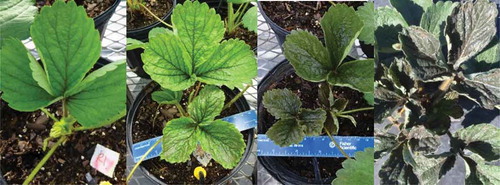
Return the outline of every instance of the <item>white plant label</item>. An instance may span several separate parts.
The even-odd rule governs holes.
[[[90,165],[97,170],[102,173],[111,178],[113,178],[114,171],[119,159],[120,154],[99,144],[97,144],[94,152],[92,156]]]

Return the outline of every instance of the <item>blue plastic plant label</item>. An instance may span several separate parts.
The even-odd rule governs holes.
[[[257,118],[255,110],[250,110],[223,118],[222,120],[235,124],[236,128],[241,131],[247,130],[253,128],[257,127]],[[132,149],[133,159],[136,164],[149,149],[153,145],[163,136],[159,136],[154,138],[146,140],[133,144]],[[161,154],[162,148],[162,144],[160,143],[146,156],[144,160],[146,160],[157,157]]]
[[[302,142],[298,144],[294,144],[287,147],[281,147],[277,145],[264,134],[259,134],[257,140],[258,144],[257,155],[260,156],[283,156],[306,157],[343,157],[342,153],[338,149],[328,136],[322,136],[306,137]],[[355,152],[362,151],[366,148],[374,146],[374,137],[343,136],[334,136],[334,138],[339,144],[342,148],[350,157],[354,156]]]

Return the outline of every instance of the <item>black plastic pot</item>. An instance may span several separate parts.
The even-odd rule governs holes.
[[[282,46],[285,40],[287,35],[291,33],[290,31],[286,30],[278,25],[269,18],[264,11],[260,2],[257,2],[258,8],[261,14],[272,30],[273,30],[278,41],[279,46],[283,49]],[[321,39],[322,41],[322,38]]]
[[[150,77],[143,69],[143,63],[141,58],[141,54],[145,51],[143,49],[139,48],[137,49],[131,50],[127,50],[126,54],[127,56],[127,63],[130,68],[140,77],[150,79]],[[148,35],[150,30],[157,27],[166,27],[165,25],[158,21],[150,25],[135,29],[127,30],[127,38],[130,38],[142,41],[143,42],[148,42]],[[168,11],[166,15],[162,17],[162,21],[168,22],[168,21],[173,10],[177,2],[176,0],[172,0],[172,8]]]
[[[133,143],[132,138],[133,129],[132,125],[135,121],[135,118],[141,103],[146,96],[150,96],[151,93],[162,88],[157,83],[151,82],[142,90],[134,101],[131,107],[128,112],[126,121],[127,139],[127,149],[130,154]],[[243,166],[248,159],[251,154],[251,148],[254,142],[255,133],[255,129],[251,129],[248,136],[245,151],[241,160],[235,168],[226,176],[222,178],[214,184],[224,184],[230,180]],[[242,95],[234,104],[239,112],[243,112],[251,109],[250,108],[245,98]],[[165,183],[150,173],[147,169],[141,166],[137,169],[142,172],[145,176],[147,178],[156,184],[160,184],[164,185]],[[231,97],[237,96],[235,95],[239,93],[238,89],[231,90],[223,85],[222,89],[225,93]],[[150,159],[153,160],[159,160],[157,159]]]
[[[115,0],[111,7],[108,8],[105,12],[94,18],[93,18],[95,26],[95,28],[99,31],[101,40],[104,36],[105,30],[110,19],[111,18],[120,2],[120,0]]]

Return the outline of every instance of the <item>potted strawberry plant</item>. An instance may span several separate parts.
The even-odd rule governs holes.
[[[494,118],[499,116],[500,94],[500,85],[498,81],[500,74],[500,57],[498,40],[495,23],[498,13],[496,5],[486,0],[479,0],[461,3],[422,1],[390,1],[394,8],[384,7],[375,10],[378,21],[387,23],[376,28],[375,37],[378,57],[375,94],[376,122],[382,124],[376,132],[375,158],[381,166],[377,173],[381,184],[401,183],[406,184],[426,184],[451,183],[443,180],[447,175],[452,174],[454,183],[477,184],[498,184],[498,172],[500,168],[492,163],[499,160],[499,139],[500,129],[493,122]],[[487,113],[481,122],[471,121],[469,114],[480,111]],[[460,163],[464,164],[464,168],[455,167]]]
[[[256,74],[256,59],[253,52],[245,42],[237,39],[223,40],[225,30],[224,23],[216,12],[205,3],[187,1],[178,5],[174,9],[171,17],[172,25],[171,29],[157,28],[150,31],[148,43],[137,42],[128,47],[139,47],[144,49],[142,56],[144,63],[144,69],[151,77],[154,82],[144,89],[135,101],[127,116],[128,138],[128,145],[158,136],[163,136],[155,145],[162,143],[161,159],[151,159],[137,164],[129,175],[129,179],[136,168],[146,171],[147,177],[159,184],[200,183],[192,174],[197,166],[204,166],[207,172],[204,183],[224,183],[236,173],[247,158],[254,135],[254,130],[239,132],[233,124],[220,120],[220,118],[248,110],[248,106],[242,95],[250,85],[246,86],[243,91],[235,93],[231,88],[240,87],[245,83],[249,83]],[[210,156],[205,164],[199,161],[195,156]],[[175,173],[162,173],[166,171]]]
[[[94,23],[86,14],[84,8],[71,1],[67,3],[57,0],[52,6],[43,7],[31,26],[30,30],[33,41],[42,60],[38,62],[25,47],[20,40],[13,38],[5,39],[0,53],[1,79],[0,89],[2,93],[2,146],[11,146],[3,149],[2,171],[8,183],[66,183],[70,182],[85,183],[85,178],[78,169],[64,172],[76,172],[70,175],[71,179],[64,178],[67,174],[52,174],[61,169],[75,168],[72,161],[79,161],[89,156],[83,153],[91,147],[82,142],[92,143],[87,130],[100,131],[109,130],[106,126],[120,127],[117,120],[124,116],[126,107],[125,82],[125,62],[115,62],[104,65],[95,65],[99,58],[101,49],[98,31],[94,27]],[[80,145],[81,151],[67,149],[72,147],[70,143]],[[87,162],[82,171],[91,169]],[[74,153],[60,153],[57,148]],[[74,15],[72,19],[57,15]]]
[[[325,45],[315,36],[308,31],[298,30],[293,31],[287,37],[283,45],[285,55],[289,63],[285,61],[281,63],[267,75],[259,85],[259,117],[259,133],[264,133],[276,144],[280,146],[286,146],[299,143],[307,136],[328,135],[337,148],[341,148],[331,135],[346,135],[369,136],[373,135],[373,109],[372,104],[374,65],[374,59],[357,60],[347,56],[363,27],[363,23],[353,8],[341,3],[329,8],[321,20],[321,24],[325,37]],[[342,168],[341,162],[351,157],[341,150],[346,158],[310,158],[288,157],[259,157],[260,163],[267,169],[270,174],[283,183],[306,184],[331,183],[335,177],[335,173]],[[365,157],[360,157],[361,166],[373,166],[373,161]],[[371,149],[367,149],[366,153],[361,156],[370,156]],[[369,176],[365,180],[374,178]]]

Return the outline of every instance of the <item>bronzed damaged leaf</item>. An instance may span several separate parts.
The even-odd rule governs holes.
[[[306,135],[311,136],[320,135],[324,125],[324,123],[327,118],[325,110],[319,109],[312,110],[299,107],[302,105],[298,96],[297,96],[291,91],[287,89],[274,89],[269,91],[264,94],[263,103],[269,113],[279,119],[266,133],[271,140],[280,146],[287,146],[291,144],[297,144],[303,140]]]
[[[446,41],[444,33],[444,29],[446,25],[446,20],[451,14],[454,9],[458,4],[450,1],[443,2],[439,1],[428,8],[424,13],[420,22],[420,26],[424,29],[433,34],[435,38],[438,38],[442,46],[446,46]]]
[[[323,128],[323,124],[325,121],[326,117],[326,113],[324,110],[320,109],[311,110],[309,109],[301,109],[297,120],[300,125],[305,126],[305,127],[304,131],[307,136],[315,136],[320,135]]]
[[[273,89],[275,90],[267,91],[263,97],[263,103],[268,112],[272,115],[278,119],[283,118],[291,118],[298,114],[302,103],[298,97],[294,93],[288,89]]]
[[[500,179],[497,174],[500,172],[500,168],[499,166],[487,164],[482,157],[476,154],[472,154],[468,156],[462,156],[465,161],[466,173],[467,178],[466,179],[466,184],[498,184],[500,183]]]
[[[462,77],[463,81],[459,84],[451,87],[462,95],[476,102],[486,109],[494,109],[495,107],[500,105],[500,85],[498,80],[500,76],[500,70],[499,68],[493,69],[487,72],[476,73],[472,74]]]
[[[434,152],[438,148],[441,143],[440,137],[428,131],[425,127],[420,125],[421,126],[416,126],[411,129],[408,135],[409,140],[408,143],[411,148],[412,152],[418,152],[425,155]]]
[[[287,146],[291,144],[296,144],[301,142],[305,136],[305,134],[303,130],[303,128],[295,119],[289,118],[285,118],[279,120],[275,123],[273,125],[266,133],[266,134],[273,142],[282,147]]]
[[[376,134],[375,135],[374,142],[375,150],[375,154],[374,152],[375,159],[379,159],[379,158],[383,157],[388,154],[399,144],[396,139],[397,139],[397,136],[393,134],[389,133],[383,134],[385,133],[378,133]]]
[[[462,141],[465,145],[467,149],[471,150],[473,152],[479,154],[483,158],[488,161],[497,160],[500,158],[500,129],[493,125],[484,123],[482,124],[473,125],[469,127],[461,129],[454,133],[453,136],[457,138]]]
[[[385,161],[380,170],[378,174],[381,180],[380,184],[418,184],[418,180],[417,176],[413,173],[411,165],[406,164],[403,158],[403,150],[404,144],[398,145],[398,147],[391,151],[389,158]]]
[[[440,155],[432,156],[425,156],[421,154],[415,153],[411,150],[410,146],[407,144],[404,149],[403,153],[406,163],[412,166],[413,171],[419,180],[420,184],[436,184],[439,182],[440,174],[441,169],[443,164],[447,161],[447,156],[438,156]]]
[[[413,70],[418,78],[424,81],[433,80],[449,74],[449,71],[446,64],[443,60],[440,48],[442,47],[438,39],[435,38],[434,35],[419,27],[411,26],[411,27],[404,29],[402,33],[398,36],[401,43],[403,52],[405,53],[407,59],[411,65]]]
[[[461,64],[480,52],[484,47],[488,45],[495,35],[496,31],[495,21],[498,13],[495,3],[484,0],[478,0],[474,2],[467,1],[458,6],[450,17],[448,17],[446,31],[448,44],[452,46],[448,48],[448,64],[453,65],[454,69],[458,69]]]

